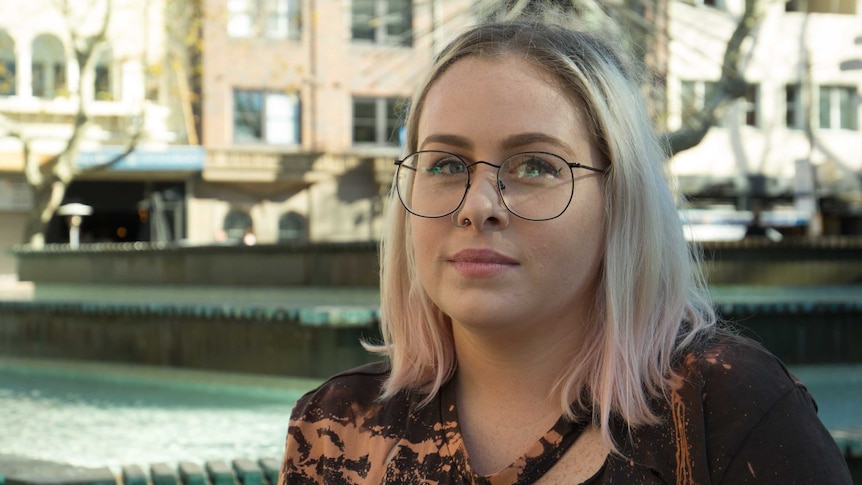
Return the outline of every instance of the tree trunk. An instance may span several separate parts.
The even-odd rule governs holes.
[[[55,179],[47,183],[36,186],[31,186],[33,197],[33,205],[29,213],[25,227],[24,241],[29,244],[33,249],[40,249],[44,246],[49,222],[61,204],[65,195],[67,184],[59,179]]]

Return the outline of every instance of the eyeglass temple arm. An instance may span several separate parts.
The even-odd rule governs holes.
[[[585,169],[591,171],[599,173],[606,173],[606,169],[592,167],[578,163],[570,163],[570,162],[566,164],[572,169],[577,168]]]

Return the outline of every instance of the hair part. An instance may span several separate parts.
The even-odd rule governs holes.
[[[405,153],[416,151],[418,125],[428,91],[435,81],[461,58],[517,55],[546,71],[562,91],[582,106],[595,142],[608,168],[603,186],[606,229],[604,258],[601,265],[592,324],[584,333],[597,344],[573,350],[572,358],[557,380],[562,412],[572,419],[582,419],[586,412],[600,426],[604,442],[613,450],[617,449],[610,431],[610,420],[620,418],[630,427],[658,422],[649,400],[665,395],[675,377],[672,366],[682,351],[713,331],[716,317],[706,292],[699,257],[685,240],[666,169],[664,148],[656,135],[639,90],[640,78],[635,64],[619,50],[587,32],[543,21],[515,19],[476,26],[456,38],[441,52],[415,94],[408,113]],[[381,398],[386,399],[405,389],[426,393],[421,404],[427,404],[454,373],[457,365],[450,319],[428,298],[417,277],[414,251],[410,244],[410,217],[394,194],[390,194],[380,247],[381,265],[381,329],[384,343],[365,347],[389,357],[392,369]]]

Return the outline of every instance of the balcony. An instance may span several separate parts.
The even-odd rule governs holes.
[[[321,157],[321,153],[295,150],[290,152],[283,147],[261,146],[233,146],[221,148],[208,148],[203,173],[203,179],[212,182],[285,182],[308,185],[317,181],[314,168],[315,162]]]

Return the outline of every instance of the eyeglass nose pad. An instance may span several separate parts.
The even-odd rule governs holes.
[[[502,191],[506,189],[506,187],[503,183],[502,181],[498,181],[498,186],[500,191]]]

